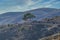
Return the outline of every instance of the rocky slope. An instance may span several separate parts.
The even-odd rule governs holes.
[[[36,21],[32,21],[34,22],[30,22],[21,24],[12,24],[4,25],[0,25],[0,40],[39,40],[43,38],[56,34],[60,32],[60,24],[54,23],[50,23],[51,21],[50,22],[46,21],[48,22]],[[57,19],[58,18],[59,20],[59,17],[55,18]],[[52,40],[50,37],[49,38],[48,40],[51,39]],[[53,20],[55,20],[54,18]],[[49,20],[50,20],[50,19],[49,18]],[[45,40],[45,39],[44,38],[44,40]],[[58,39],[57,38],[57,40],[58,40]]]
[[[49,36],[38,40],[60,40],[60,33],[56,33],[58,34],[55,34],[51,36]]]

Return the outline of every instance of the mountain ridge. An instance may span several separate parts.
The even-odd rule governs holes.
[[[60,16],[60,9],[48,8],[38,8],[40,9],[36,9],[24,12],[9,12],[2,14],[0,14],[0,24],[5,24],[16,23],[17,21],[17,23],[23,20],[22,19],[22,18],[24,14],[29,12],[34,14],[35,16],[36,14],[36,19],[39,20],[46,18],[49,18],[55,16]]]

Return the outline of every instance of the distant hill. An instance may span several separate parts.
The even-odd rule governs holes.
[[[46,18],[49,18],[55,16],[60,16],[60,9],[48,8],[38,8],[40,9],[29,10],[31,11],[19,12],[9,12],[2,14],[0,14],[0,24],[9,24],[14,23],[18,23],[22,22],[22,18],[25,13],[30,12],[35,15],[36,15],[36,19],[39,20]]]

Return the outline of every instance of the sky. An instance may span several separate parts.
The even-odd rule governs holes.
[[[0,14],[7,12],[22,12],[35,9],[40,8],[56,8],[60,9],[60,0],[0,0]]]

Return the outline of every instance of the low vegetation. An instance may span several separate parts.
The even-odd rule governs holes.
[[[50,36],[56,34],[60,32],[60,22],[59,24],[60,21],[58,21],[60,18],[60,16],[55,18],[56,17],[49,19],[48,20],[50,21],[45,20],[47,21],[43,20],[45,21],[31,21],[31,19],[36,17],[34,16],[36,15],[33,15],[29,13],[27,14],[25,14],[23,18],[25,21],[27,20],[31,22],[24,23],[26,22],[19,24],[10,24],[4,25],[0,25],[0,40],[41,40],[41,38],[43,38],[47,37],[49,38],[47,39],[43,39],[46,40],[51,40],[53,39],[50,37],[47,36]],[[60,40],[60,39],[59,39],[58,38],[58,36],[55,36],[52,38],[56,39],[56,40]],[[60,38],[60,36],[59,34],[59,38]],[[30,20],[28,20],[28,19],[29,19]],[[56,38],[55,38],[55,37],[56,37]]]

